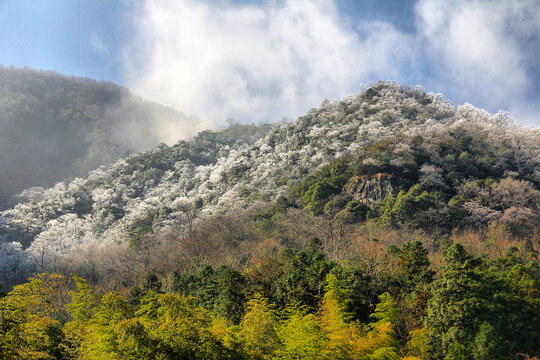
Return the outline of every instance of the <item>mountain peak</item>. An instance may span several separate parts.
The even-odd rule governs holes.
[[[500,179],[507,176],[540,184],[540,133],[514,125],[505,113],[491,115],[468,104],[455,108],[441,96],[387,82],[380,82],[340,101],[326,101],[294,122],[259,126],[237,124],[221,131],[205,131],[189,140],[183,140],[172,146],[160,145],[152,150],[136,154],[93,172],[87,177],[46,189],[30,189],[23,194],[27,199],[13,209],[0,213],[4,241],[21,241],[29,254],[38,251],[46,244],[58,256],[91,243],[106,244],[125,243],[144,228],[157,232],[190,216],[195,208],[199,219],[245,208],[257,203],[271,202],[281,195],[292,196],[290,200],[316,214],[327,211],[324,206],[335,201],[336,208],[342,208],[351,196],[380,202],[403,191],[417,197],[427,188],[436,193],[459,195],[461,185],[473,180]],[[348,192],[344,190],[349,180],[361,176],[366,187],[381,190],[379,195],[356,188]],[[370,182],[370,175],[384,173],[385,183]],[[373,212],[382,211],[370,200]],[[429,224],[414,224],[421,227]]]

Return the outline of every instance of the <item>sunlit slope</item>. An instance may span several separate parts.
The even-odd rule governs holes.
[[[47,190],[31,189],[26,192],[27,201],[1,214],[5,240],[32,244],[27,251],[46,243],[54,252],[64,253],[88,243],[124,243],[145,228],[155,232],[186,216],[195,208],[201,217],[247,207],[258,201],[269,202],[284,194],[292,204],[319,215],[334,216],[343,209],[353,214],[353,221],[361,221],[368,216],[389,223],[423,228],[433,226],[447,232],[454,227],[482,224],[505,215],[536,219],[538,215],[538,185],[540,181],[540,134],[538,130],[518,127],[503,113],[491,115],[468,104],[456,108],[439,95],[382,82],[340,101],[325,102],[294,122],[260,128],[240,125],[220,132],[203,132],[191,140],[180,142],[173,146],[163,145],[120,161],[109,167],[93,172],[89,177],[59,184]],[[522,201],[509,200],[513,193],[528,193]],[[493,200],[490,194],[500,194],[500,199]]]

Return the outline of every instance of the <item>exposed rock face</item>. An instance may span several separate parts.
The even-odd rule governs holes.
[[[380,173],[373,176],[355,176],[349,179],[345,185],[344,190],[353,196],[358,200],[365,204],[370,205],[380,202],[386,198],[387,196],[395,194],[395,188],[392,176],[387,174]]]

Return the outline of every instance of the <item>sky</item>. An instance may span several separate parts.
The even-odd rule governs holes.
[[[411,87],[422,85],[428,91],[442,94],[456,106],[467,102],[491,112],[507,111],[522,124],[531,126],[540,124],[540,0],[491,1],[387,0],[214,0],[77,0],[0,0],[0,65],[26,67],[116,82],[149,99],[202,118],[209,124],[220,125],[231,119],[246,123],[272,122],[284,118],[294,119],[327,99],[339,99],[379,80],[392,80]]]

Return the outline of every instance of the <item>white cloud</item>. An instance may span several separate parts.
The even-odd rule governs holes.
[[[429,91],[442,92],[452,100],[467,101],[494,111],[503,109],[528,123],[540,123],[538,106],[525,99],[533,83],[528,72],[539,56],[540,22],[540,2],[533,0],[457,1],[419,0],[415,11],[416,35],[402,32],[389,22],[365,20],[353,24],[354,18],[338,13],[333,0],[301,0],[267,1],[260,5],[239,5],[228,1],[164,0],[145,0],[135,15],[136,33],[132,41],[124,50],[124,63],[128,86],[145,97],[175,108],[185,113],[199,115],[202,120],[175,127],[171,137],[185,137],[205,128],[214,127],[230,118],[245,122],[274,121],[284,116],[297,117],[326,98],[335,99],[356,91],[361,83],[389,79],[414,84],[423,83]]]
[[[125,51],[125,61],[129,86],[142,95],[183,111],[221,122],[228,118],[234,118],[243,122],[273,121],[283,116],[295,117],[302,114],[312,106],[316,106],[325,98],[339,98],[358,89],[359,85],[375,73],[383,73],[390,77],[398,77],[401,61],[411,54],[409,37],[399,32],[390,24],[373,22],[360,24],[361,35],[350,28],[338,13],[332,1],[293,0],[276,3],[272,2],[259,6],[247,6],[186,0],[174,1],[146,0],[135,23],[139,31],[135,39]]]
[[[501,1],[458,1],[422,0],[416,6],[417,24],[419,35],[425,43],[428,59],[438,65],[436,82],[443,84],[453,93],[461,92],[461,96],[481,102],[487,106],[514,109],[524,106],[522,99],[532,84],[528,71],[528,62],[539,55],[531,53],[523,43],[525,38],[533,34],[540,35],[540,2],[533,0]]]

